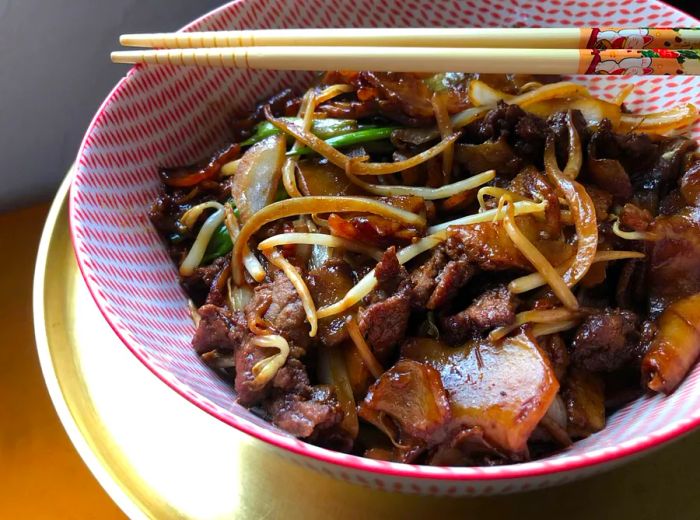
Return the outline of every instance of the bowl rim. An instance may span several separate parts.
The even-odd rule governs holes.
[[[586,468],[592,469],[619,463],[676,439],[700,427],[700,414],[675,421],[670,428],[665,428],[658,433],[654,432],[607,447],[594,449],[587,453],[546,460],[541,459],[520,463],[489,467],[470,467],[432,466],[380,461],[323,448],[255,424],[247,419],[232,415],[226,416],[210,406],[205,407],[167,377],[133,346],[111,316],[109,306],[87,274],[85,259],[79,253],[75,209],[76,186],[75,181],[76,170],[69,189],[68,208],[70,237],[79,270],[87,288],[99,311],[117,336],[138,360],[166,385],[195,406],[217,419],[261,441],[285,451],[344,469],[399,478],[469,482],[519,479],[562,474]],[[118,95],[124,84],[143,65],[135,65],[115,85],[100,105],[89,125],[81,142],[77,156],[77,162],[84,153],[93,130],[101,120],[107,108]],[[246,0],[233,0],[205,13],[183,27],[180,31],[189,30]],[[700,24],[699,20],[662,0],[651,1],[690,18],[695,23]]]

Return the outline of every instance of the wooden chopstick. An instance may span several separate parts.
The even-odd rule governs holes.
[[[311,29],[253,30],[207,32],[142,34],[129,34],[121,36],[120,43],[125,46],[172,48],[254,47],[259,46],[313,46],[440,47],[512,48],[597,49],[635,49],[648,48],[685,49],[700,48],[700,28],[603,28],[392,28],[372,29],[368,28],[346,29],[339,28]]]
[[[362,47],[301,47],[285,46],[281,47],[247,47],[122,51],[112,53],[111,58],[114,63],[188,65],[248,69],[307,70],[365,70],[407,72],[521,73],[540,74],[606,74],[653,75],[700,74],[700,50],[643,50],[621,49],[611,50],[498,48]]]

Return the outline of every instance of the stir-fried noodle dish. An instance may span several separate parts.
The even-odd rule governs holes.
[[[557,78],[447,74],[428,75],[342,71],[322,74],[305,93],[284,90],[231,122],[229,144],[196,165],[162,168],[160,192],[150,216],[177,267],[197,327],[191,344],[204,363],[235,387],[237,401],[292,435],[323,447],[382,460],[437,465],[491,465],[525,461],[550,454],[605,428],[606,416],[647,392],[672,393],[693,366],[700,352],[700,163],[695,141],[681,134],[698,116],[693,104],[654,113],[632,113],[624,104],[633,84],[606,101],[592,96],[584,86]]]

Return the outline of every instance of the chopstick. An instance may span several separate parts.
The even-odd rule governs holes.
[[[307,70],[364,70],[406,72],[437,72],[561,74],[700,75],[700,50],[646,49],[642,50],[624,49],[604,50],[576,49],[478,48],[387,47],[344,47],[322,46],[317,47],[265,46],[253,47],[147,50],[113,52],[111,58],[114,63],[188,65],[245,69]]]
[[[700,47],[700,28],[622,28],[602,27],[598,28],[383,28],[379,29],[363,28],[349,29],[337,28],[315,29],[250,30],[180,33],[130,34],[120,36],[120,43],[125,46],[168,48],[199,48],[277,46],[434,47],[519,48],[588,49],[639,49],[643,48],[688,49]]]

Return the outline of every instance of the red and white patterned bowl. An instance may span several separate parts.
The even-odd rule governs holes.
[[[614,414],[605,430],[575,444],[572,448],[548,458],[522,464],[483,468],[446,468],[388,463],[334,452],[301,442],[268,424],[234,402],[234,390],[202,364],[189,344],[194,330],[175,269],[146,213],[157,192],[157,166],[192,162],[224,142],[232,111],[251,108],[257,100],[286,86],[303,87],[311,77],[309,73],[256,72],[198,68],[134,67],[106,99],[89,127],[80,150],[70,196],[70,224],[77,259],[87,285],[107,321],[135,356],[175,391],[225,423],[277,447],[279,454],[338,478],[382,489],[426,494],[473,495],[527,490],[570,481],[612,466],[690,431],[700,423],[700,365],[696,368],[672,396],[646,396]],[[659,1],[649,0],[551,0],[545,2],[521,0],[416,0],[391,3],[380,0],[240,0],[223,6],[189,25],[187,30],[216,30],[238,28],[405,26],[651,26],[689,27],[700,22]],[[652,111],[696,99],[700,91],[700,77],[661,77],[638,79],[597,77],[580,79],[598,96],[611,97],[632,80],[638,84],[628,104],[634,110]],[[694,126],[694,136],[700,139],[700,125]]]

